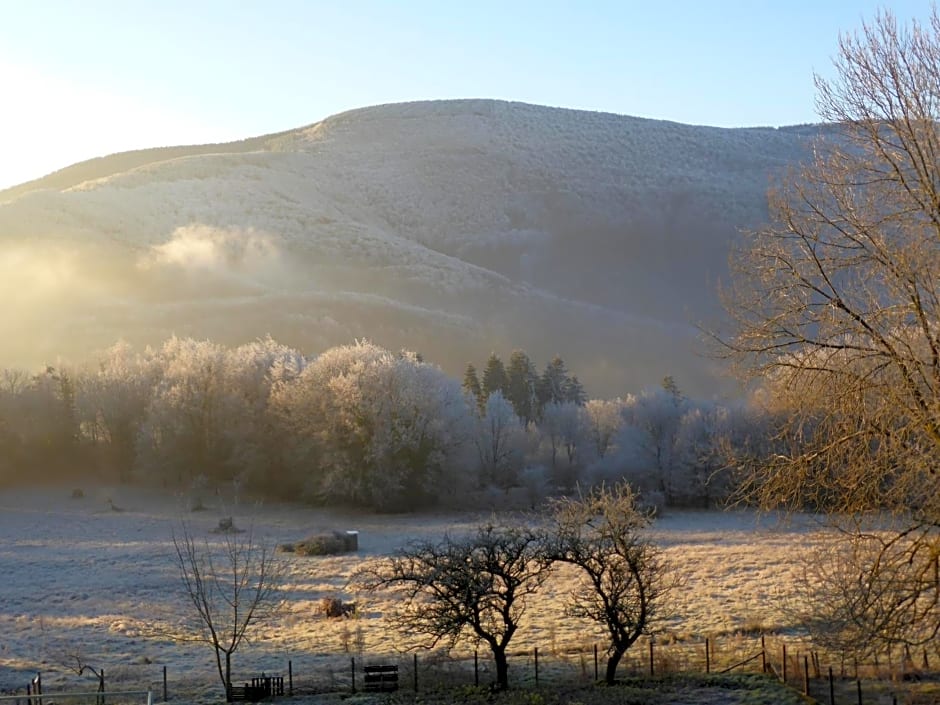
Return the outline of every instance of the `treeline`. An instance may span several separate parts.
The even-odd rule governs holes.
[[[36,375],[13,369],[0,372],[0,479],[7,484],[41,479],[79,479],[89,474],[185,489],[195,484],[232,485],[256,493],[399,511],[452,504],[488,506],[535,503],[542,497],[574,488],[627,479],[653,502],[705,506],[725,498],[733,485],[723,462],[727,449],[761,437],[762,420],[741,407],[685,398],[671,377],[654,389],[612,400],[587,399],[580,382],[557,356],[540,373],[524,351],[513,351],[506,366],[495,353],[485,363],[481,376],[471,364],[461,383],[412,352],[394,353],[365,341],[334,348],[312,358],[268,338],[230,349],[215,343],[173,337],[157,349],[138,351],[120,342],[90,368],[46,369]]]

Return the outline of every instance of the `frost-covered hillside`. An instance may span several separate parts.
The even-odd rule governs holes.
[[[468,361],[521,346],[539,363],[559,353],[598,396],[611,396],[654,383],[669,373],[692,393],[719,387],[713,363],[701,358],[695,325],[719,316],[715,287],[726,268],[729,241],[738,228],[758,226],[766,217],[764,196],[771,174],[806,157],[813,128],[731,130],[487,100],[465,100],[386,105],[344,113],[295,131],[228,144],[146,150],[95,159],[0,193],[0,293],[9,304],[0,326],[2,366],[48,362],[60,354],[76,360],[121,338],[140,343],[156,342],[173,333],[235,343],[268,334],[311,353],[360,336],[389,347],[415,348],[456,375]]]

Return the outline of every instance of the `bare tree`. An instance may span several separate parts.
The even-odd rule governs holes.
[[[104,672],[104,668],[96,668],[88,664],[82,654],[75,652],[67,654],[68,659],[66,666],[80,677],[85,675],[87,671],[97,680],[97,692],[102,693],[105,691]],[[97,697],[96,702],[101,703],[102,699]]]
[[[614,684],[617,667],[623,656],[641,635],[649,633],[666,604],[670,591],[676,584],[675,575],[661,556],[661,552],[643,533],[651,521],[649,514],[638,509],[636,496],[627,483],[610,488],[602,486],[578,497],[556,500],[552,506],[552,527],[546,538],[549,555],[555,560],[571,564],[580,568],[582,580],[568,607],[569,615],[593,620],[605,628],[610,638],[605,675],[607,684]]]
[[[254,625],[271,619],[278,611],[282,603],[279,594],[282,571],[272,550],[255,540],[252,529],[241,532],[234,530],[223,532],[218,542],[196,541],[188,524],[182,522],[180,531],[173,536],[177,565],[186,600],[192,609],[190,623],[182,635],[176,635],[176,639],[198,641],[210,645],[214,652],[219,675],[229,698],[231,693],[231,659]]]
[[[736,322],[736,333],[725,340],[747,380],[760,380],[775,414],[782,420],[771,454],[754,460],[744,487],[745,495],[766,505],[822,508],[834,516],[886,509],[900,520],[893,534],[905,538],[906,550],[925,556],[940,554],[940,478],[936,465],[940,444],[940,47],[940,20],[935,7],[928,25],[899,26],[893,15],[884,11],[857,33],[840,37],[835,79],[816,78],[819,112],[828,125],[810,163],[787,177],[770,195],[772,225],[751,234],[734,263],[734,282],[727,294],[728,309]],[[866,582],[899,592],[893,596],[909,617],[896,619],[890,637],[882,631],[887,624],[861,600],[846,602],[851,620],[871,638],[919,641],[922,631],[909,629],[924,600],[935,601],[935,585],[915,578],[897,561],[883,560],[880,551],[857,553]],[[934,633],[940,625],[936,611],[927,611]]]
[[[508,688],[507,648],[526,609],[526,600],[542,585],[548,574],[550,562],[543,553],[540,538],[534,531],[522,527],[488,524],[478,528],[474,534],[461,538],[444,537],[440,542],[417,542],[403,549],[388,562],[362,570],[353,577],[353,582],[368,591],[391,587],[401,595],[401,608],[389,618],[405,634],[426,636],[417,646],[431,648],[443,641],[452,646],[468,634],[486,643],[492,651],[495,662],[498,688]]]
[[[940,570],[937,555],[929,550],[929,542],[923,541],[923,533],[932,530],[927,527],[902,527],[889,531],[875,530],[860,530],[817,548],[808,559],[802,593],[791,612],[807,626],[815,641],[823,646],[861,657],[876,654],[887,646],[925,644],[937,638],[940,619]]]

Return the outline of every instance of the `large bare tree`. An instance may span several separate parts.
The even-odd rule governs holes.
[[[551,505],[551,523],[545,539],[549,555],[555,560],[577,566],[581,575],[580,584],[570,597],[568,609],[570,615],[589,619],[601,625],[609,634],[605,680],[609,685],[615,682],[617,668],[623,656],[642,634],[649,634],[666,606],[670,591],[677,585],[675,573],[663,559],[661,550],[644,534],[651,521],[650,513],[640,510],[634,493],[626,483],[607,488],[602,486],[578,496],[556,500]]]
[[[189,526],[183,522],[173,537],[176,562],[184,594],[190,608],[186,629],[174,637],[180,640],[191,640],[206,643],[213,649],[220,678],[230,699],[232,682],[231,667],[232,656],[243,642],[254,625],[271,619],[278,611],[282,603],[279,594],[282,571],[273,551],[255,538],[252,530],[240,532],[231,527],[222,533],[217,541],[197,540]]]
[[[504,689],[509,686],[507,649],[525,611],[527,598],[539,589],[548,575],[551,563],[544,553],[541,538],[536,532],[520,526],[491,524],[478,527],[470,536],[456,538],[447,536],[438,542],[416,542],[402,549],[390,561],[368,567],[355,575],[352,581],[368,591],[389,588],[399,593],[401,608],[389,618],[404,634],[424,640],[415,645],[430,648],[442,642],[453,645],[463,637],[482,640],[493,652],[498,687]]]
[[[749,235],[733,263],[734,277],[726,298],[737,332],[725,340],[748,380],[758,380],[780,426],[772,452],[751,465],[744,492],[768,506],[812,507],[859,520],[850,528],[854,543],[846,557],[865,573],[855,576],[863,593],[845,602],[846,616],[869,639],[915,643],[938,635],[940,588],[929,570],[911,571],[901,566],[936,563],[940,547],[940,253],[940,22],[935,7],[928,24],[902,25],[887,11],[840,40],[833,79],[816,77],[819,114],[826,123],[811,162],[787,175],[770,194],[771,224]],[[878,510],[892,514],[891,526],[867,533],[865,517]],[[890,599],[876,592],[895,589]]]

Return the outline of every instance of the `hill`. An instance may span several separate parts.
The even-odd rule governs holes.
[[[650,385],[670,373],[691,393],[711,393],[726,386],[715,363],[702,357],[696,325],[720,317],[715,285],[726,273],[729,243],[739,228],[755,227],[766,219],[765,194],[771,175],[805,158],[816,127],[725,129],[488,100],[458,100],[386,105],[346,112],[297,130],[225,144],[143,150],[94,159],[0,193],[0,296],[10,303],[0,325],[0,365],[37,365],[62,355],[77,361],[121,338],[140,344],[155,343],[173,333],[236,343],[268,334],[310,352],[365,336],[386,347],[417,349],[455,375],[493,350],[504,355],[521,346],[542,366],[552,354],[561,354],[595,396],[613,396]]]

